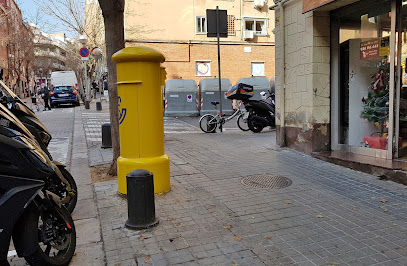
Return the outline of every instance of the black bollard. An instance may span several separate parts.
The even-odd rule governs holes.
[[[96,109],[97,111],[101,111],[102,109],[102,103],[100,102],[96,102]]]
[[[139,169],[133,171],[126,176],[127,182],[127,190],[128,212],[128,219],[125,224],[127,228],[139,230],[148,228],[157,225],[159,222],[155,215],[154,187],[153,178],[153,174],[147,170]]]
[[[86,100],[85,101],[85,109],[90,109],[90,101]]]
[[[106,123],[102,124],[102,144],[101,148],[111,148],[112,146],[111,132],[110,123]]]

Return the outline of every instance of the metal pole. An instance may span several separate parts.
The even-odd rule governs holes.
[[[86,61],[84,61],[84,65],[85,79],[85,85],[86,97],[86,101],[89,101],[90,95],[88,87],[87,76],[87,65]]]
[[[220,101],[219,99],[220,107],[220,112],[222,115],[222,100],[221,81],[221,74],[220,55],[220,35],[219,10],[218,6],[216,6],[216,19],[217,33],[217,37],[218,55],[218,65],[219,83],[219,93]],[[222,124],[220,124],[220,130],[222,133]]]

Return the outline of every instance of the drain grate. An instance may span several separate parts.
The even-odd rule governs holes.
[[[258,188],[269,189],[273,189],[284,188],[289,186],[293,183],[292,182],[289,178],[282,176],[275,175],[269,174],[258,174],[260,175],[255,175],[246,177],[241,180],[242,185]]]

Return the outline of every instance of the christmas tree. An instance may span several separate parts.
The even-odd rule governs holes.
[[[372,82],[369,88],[368,96],[362,98],[362,102],[365,104],[361,113],[361,118],[365,119],[369,122],[373,122],[375,126],[379,128],[382,136],[389,114],[389,64],[385,62],[378,65],[378,72],[372,76]]]

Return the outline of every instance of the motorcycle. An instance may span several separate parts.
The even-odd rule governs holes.
[[[75,180],[63,166],[62,164],[52,162],[44,151],[40,148],[38,143],[35,138],[27,128],[23,125],[19,119],[10,112],[7,108],[0,104],[0,126],[9,128],[16,132],[18,132],[36,146],[50,164],[53,170],[46,178],[45,188],[59,196],[64,206],[71,212],[74,210],[77,202],[77,188]],[[32,176],[32,171],[35,171],[24,167],[24,164],[30,165],[30,157],[26,157],[20,158],[18,153],[12,157],[12,154],[4,153],[2,150],[2,153],[11,159],[9,164],[1,165],[0,170],[0,174],[15,174],[19,176]],[[21,164],[20,168],[13,167],[14,163]],[[37,176],[42,176],[39,172]]]
[[[66,168],[66,166],[58,161],[54,161],[50,153],[47,148],[52,138],[50,133],[43,123],[39,120],[33,111],[21,101],[21,99],[17,96],[0,80],[0,103],[4,106],[19,120],[35,139],[41,148],[56,167],[56,171],[60,178],[65,184],[68,191],[66,196],[70,198],[68,202],[63,205],[71,212],[74,210],[77,200],[77,186],[75,180]]]
[[[268,126],[275,127],[275,107],[273,101],[274,94],[270,89],[268,98],[265,92],[262,92],[262,97],[266,98],[266,100],[250,100],[251,97],[253,97],[253,86],[241,83],[238,83],[230,88],[225,94],[228,99],[233,100],[238,100],[242,101],[247,112],[243,117],[243,121],[247,121],[248,128],[252,131],[256,133],[260,132],[263,128]],[[271,98],[270,102],[266,101]]]
[[[76,246],[76,234],[74,224],[69,212],[63,206],[57,195],[46,189],[48,178],[54,173],[54,167],[38,145],[28,137],[13,129],[15,121],[6,119],[7,116],[2,115],[0,119],[0,163],[1,167],[0,180],[0,233],[0,265],[9,265],[7,258],[11,237],[18,256],[23,257],[31,265],[68,265],[74,254]]]
[[[248,113],[247,121],[249,129],[253,132],[257,133],[262,131],[264,127],[271,126],[269,127],[275,128],[275,106],[273,102],[273,98],[274,94],[269,90],[269,96],[264,100],[252,100],[246,99],[242,101]],[[265,97],[267,93],[261,92],[262,96]],[[266,100],[271,99],[270,102]]]

